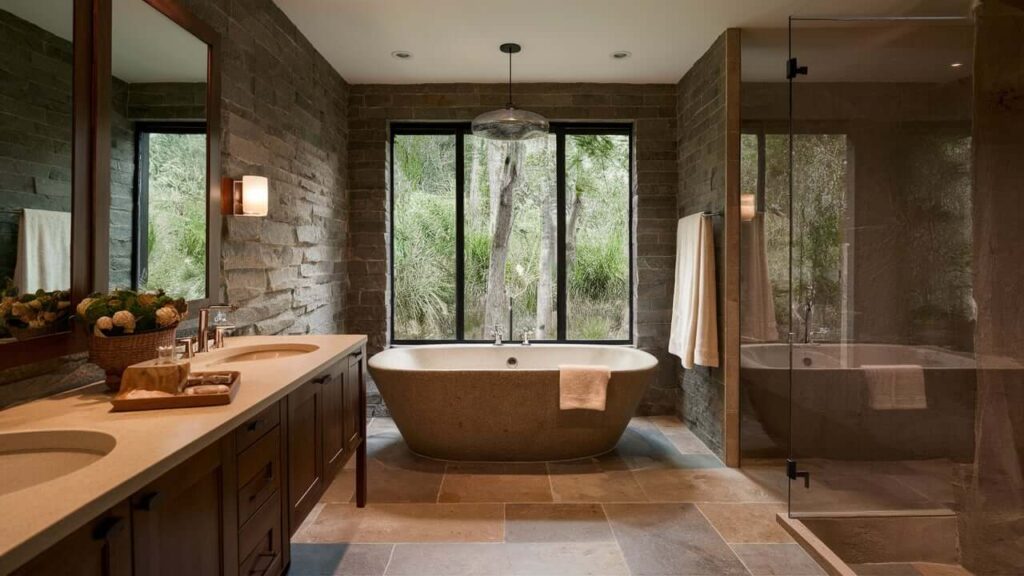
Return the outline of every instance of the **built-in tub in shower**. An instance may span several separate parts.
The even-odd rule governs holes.
[[[857,460],[882,460],[948,458],[954,461],[969,461],[973,455],[976,365],[972,356],[935,347],[880,344],[794,344],[750,344],[741,347],[741,383],[744,418],[755,420],[779,449],[779,456],[789,452],[792,429],[792,453],[805,457],[821,457]],[[920,366],[923,371],[926,405],[911,409],[873,409],[865,366]],[[790,362],[792,358],[792,386],[790,390]]]
[[[539,344],[529,346],[460,344],[391,348],[372,357],[367,365],[397,426],[410,448],[418,454],[438,459],[472,461],[536,461],[580,458],[600,454],[613,449],[627,426],[656,370],[657,359],[644,351],[622,346]],[[559,410],[559,364],[605,365],[611,370],[605,411]]]

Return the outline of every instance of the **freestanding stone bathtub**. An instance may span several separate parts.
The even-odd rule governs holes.
[[[600,454],[612,450],[623,433],[655,371],[657,360],[652,355],[634,348],[620,346],[536,344],[530,346],[463,344],[391,348],[371,357],[368,367],[405,441],[414,452],[432,458],[469,461],[532,461],[574,459]],[[605,412],[577,410],[559,410],[559,364],[607,365],[611,371]]]

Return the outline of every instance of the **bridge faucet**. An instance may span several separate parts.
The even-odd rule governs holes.
[[[224,304],[222,305],[214,305],[200,309],[199,316],[198,339],[198,352],[207,352],[211,350],[210,345],[210,320],[209,316],[211,311],[220,312],[233,312],[237,310],[237,306],[233,305]],[[215,326],[217,336],[212,349],[216,349],[223,346],[223,333],[228,330],[235,328],[232,326],[225,325]]]
[[[503,338],[503,328],[499,324],[495,324],[491,331],[491,337],[494,338],[494,345],[499,346],[503,345],[502,336]]]

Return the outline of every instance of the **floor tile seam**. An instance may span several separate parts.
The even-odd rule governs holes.
[[[693,507],[698,512],[707,524],[727,547],[747,573],[752,575],[754,573],[751,569],[737,552],[730,542],[726,540],[724,536],[700,507],[699,505],[693,503]]]
[[[611,533],[613,542],[614,542],[618,550],[628,574],[632,576],[633,572],[627,560],[620,540],[611,521],[604,502],[598,504],[600,507],[603,515]]]

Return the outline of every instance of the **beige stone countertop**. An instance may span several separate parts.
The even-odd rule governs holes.
[[[367,341],[363,335],[309,335],[305,336],[245,336],[226,339],[225,348],[272,344],[313,344],[320,348],[309,353],[289,357],[216,365],[214,358],[225,353],[218,351],[210,352],[210,369],[241,371],[240,387],[233,402],[223,406],[111,413],[110,396],[102,382],[0,411],[0,433],[42,430],[91,430],[109,434],[116,439],[116,445],[108,455],[70,474],[0,496],[0,574],[8,573],[89,521],[125,499],[178,464],[210,445],[306,381],[327,365],[358,350]],[[200,354],[193,362],[192,370],[204,369],[208,361]]]

